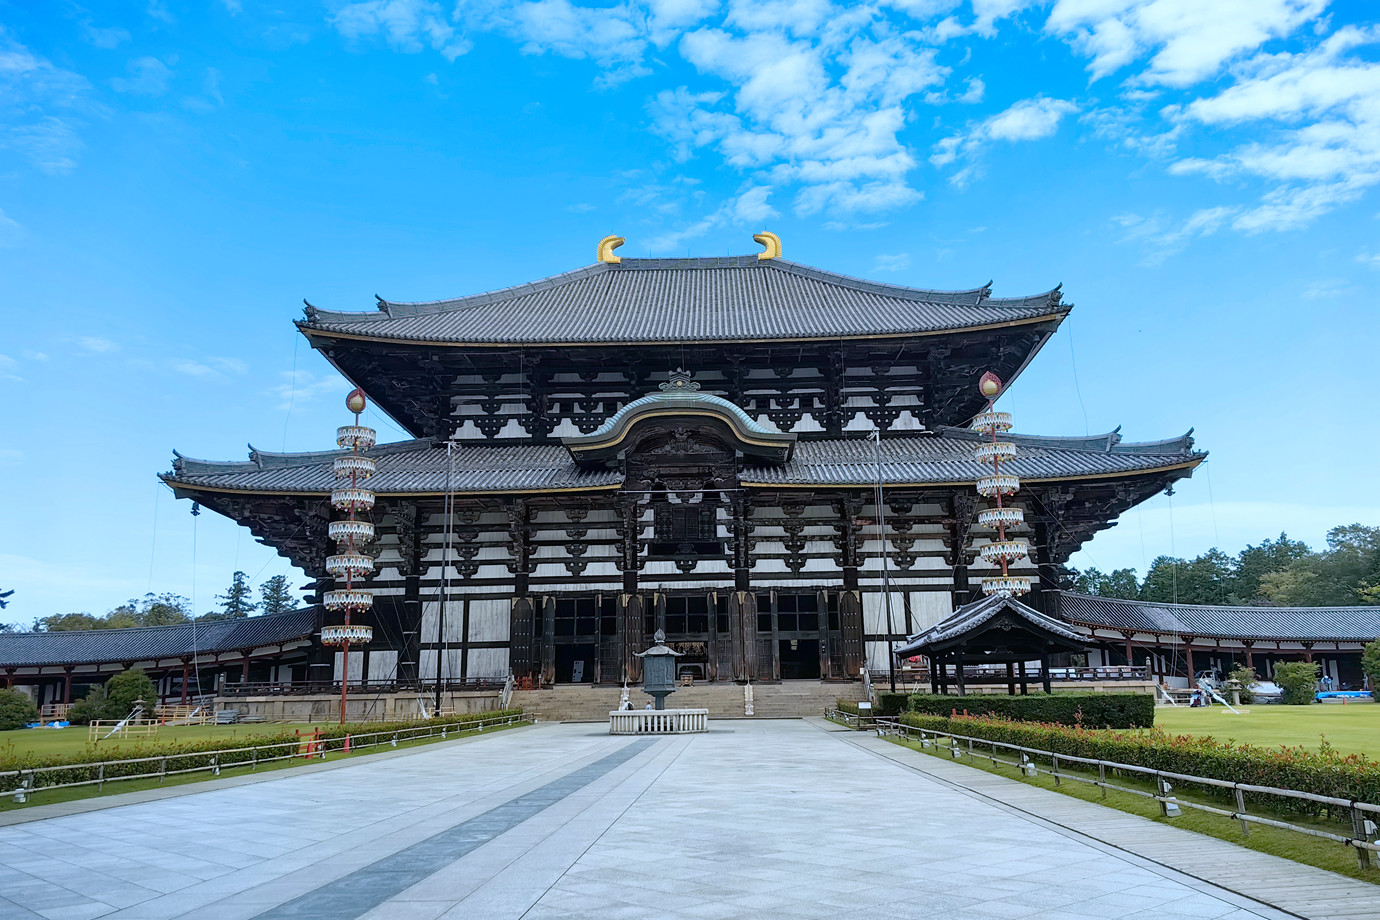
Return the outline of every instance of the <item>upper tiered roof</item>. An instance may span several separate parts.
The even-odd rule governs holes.
[[[990,285],[963,291],[926,290],[864,280],[779,259],[750,256],[714,258],[624,259],[618,263],[602,262],[526,284],[460,298],[416,303],[379,300],[377,312],[338,312],[309,306],[299,326],[312,341],[340,338],[460,346],[532,346],[797,341],[916,336],[1062,320],[1071,307],[1061,302],[1061,289],[1021,298],[992,298]]]

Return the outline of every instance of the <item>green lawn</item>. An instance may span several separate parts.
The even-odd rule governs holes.
[[[261,724],[234,726],[198,725],[161,727],[156,735],[131,737],[123,740],[114,738],[96,744],[98,750],[110,753],[110,758],[115,759],[122,747],[150,747],[165,743],[212,739],[260,737],[279,733],[283,730],[292,731],[295,726]],[[11,749],[16,753],[31,752],[42,754],[79,754],[91,748],[87,726],[75,726],[64,729],[23,729],[0,732],[0,759]],[[311,726],[299,726],[307,736],[311,733]]]
[[[1242,715],[1234,715],[1222,705],[1199,709],[1156,707],[1155,724],[1170,733],[1208,736],[1266,747],[1301,746],[1316,750],[1324,737],[1329,745],[1344,753],[1360,753],[1380,761],[1380,704],[1363,702],[1345,705],[1328,703],[1305,706],[1262,705],[1242,706]]]

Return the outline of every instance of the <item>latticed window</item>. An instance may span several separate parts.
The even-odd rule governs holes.
[[[723,552],[723,546],[718,537],[716,506],[709,504],[681,504],[659,503],[654,506],[654,539],[651,549],[652,555],[694,555],[719,554]]]

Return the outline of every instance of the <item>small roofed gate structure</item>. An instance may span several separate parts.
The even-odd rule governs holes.
[[[1018,685],[1023,696],[1028,692],[1027,662],[1038,660],[1044,692],[1052,693],[1049,662],[1052,654],[1087,651],[1089,647],[1079,634],[1064,624],[1007,595],[994,595],[959,608],[947,619],[912,637],[893,653],[902,659],[922,655],[929,657],[933,693],[949,693],[951,685],[949,674],[953,667],[952,685],[959,695],[966,695],[968,681],[964,669],[969,666],[982,666],[981,683],[1005,683],[1013,696]],[[993,665],[1005,665],[1005,679],[995,680],[985,679]]]

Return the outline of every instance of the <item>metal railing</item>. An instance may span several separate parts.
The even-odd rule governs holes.
[[[157,779],[161,783],[166,777],[205,772],[217,777],[223,769],[249,768],[252,773],[261,765],[290,760],[326,760],[328,753],[343,753],[346,749],[350,751],[379,746],[397,747],[398,743],[445,737],[450,733],[482,732],[485,728],[525,723],[531,720],[524,713],[482,719],[364,733],[326,739],[308,735],[289,741],[202,752],[186,752],[116,760],[66,764],[0,772],[0,785],[18,778],[19,784],[5,793],[12,796],[17,804],[26,804],[38,792],[95,786],[102,791],[105,784],[120,781]],[[94,777],[70,782],[40,783],[43,776],[64,772],[96,772]],[[125,773],[114,769],[146,764],[150,768],[141,772]],[[204,761],[183,768],[176,764],[190,760]]]
[[[890,719],[879,718],[873,721],[879,737],[895,736],[918,741],[922,748],[947,749],[954,760],[979,758],[1015,768],[1030,778],[1043,774],[1053,777],[1056,787],[1066,780],[1099,787],[1105,800],[1108,789],[1157,801],[1163,817],[1176,817],[1186,807],[1239,822],[1243,836],[1249,836],[1250,825],[1258,824],[1332,841],[1354,849],[1361,869],[1370,868],[1375,862],[1371,854],[1380,852],[1380,840],[1374,840],[1380,805],[1288,789],[1228,781],[1072,755],[930,729],[921,729]],[[1348,836],[1247,812],[1245,797],[1248,793],[1306,802],[1348,812],[1352,833]],[[1219,788],[1234,793],[1236,809],[1231,810],[1178,798],[1172,794],[1173,786],[1170,781]],[[1135,774],[1153,781],[1155,792],[1109,782],[1108,771]],[[1096,778],[1060,769],[1060,764],[1082,766],[1098,772]],[[843,723],[849,714],[833,710],[826,715]],[[998,751],[1018,756],[1018,760],[1009,760],[998,756]],[[1048,769],[1038,763],[1034,757],[1050,761]],[[974,748],[987,748],[989,753],[979,755]]]
[[[338,694],[342,688],[339,681],[308,681],[243,682],[227,682],[219,690],[220,696],[273,696],[319,694]],[[350,694],[372,694],[401,692],[434,694],[436,690],[436,681],[349,681]],[[499,678],[466,678],[443,681],[442,692],[485,691],[503,691],[506,680]]]

